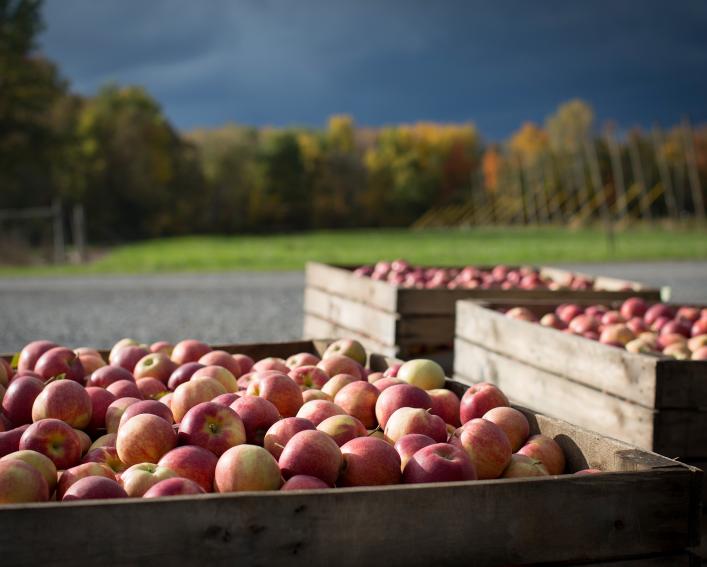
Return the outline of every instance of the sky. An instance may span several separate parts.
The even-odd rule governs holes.
[[[707,122],[707,0],[587,0],[583,1],[529,0],[427,0],[46,0],[44,11],[46,29],[40,39],[40,49],[58,64],[74,91],[91,96],[106,82],[143,85],[161,104],[169,119],[182,130],[226,124],[323,126],[330,114],[349,113],[358,124],[374,126],[415,121],[474,122],[487,139],[503,139],[527,121],[541,122],[562,102],[579,96],[594,107],[599,123],[612,118],[622,127],[674,124],[686,115],[696,122]]]

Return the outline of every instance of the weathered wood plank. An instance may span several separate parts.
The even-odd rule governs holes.
[[[303,337],[308,338],[321,337],[342,338],[349,338],[357,340],[370,352],[377,352],[389,356],[396,356],[399,352],[398,347],[390,345],[385,345],[368,336],[358,333],[339,324],[327,320],[311,313],[304,313]]]
[[[455,326],[453,317],[445,316],[404,316],[398,321],[397,336],[397,342],[418,342],[431,345],[438,344],[450,344],[454,341]]]

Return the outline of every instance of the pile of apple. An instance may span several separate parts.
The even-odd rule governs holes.
[[[540,319],[526,307],[514,307],[506,312],[506,316],[530,322],[538,322],[542,325],[597,341],[607,345],[625,349],[630,352],[669,357],[681,360],[707,360],[707,309],[691,306],[673,306],[662,303],[648,304],[641,298],[633,297],[624,301],[618,309],[611,309],[603,305],[593,305],[586,307],[574,304],[562,304],[552,312],[544,314]]]
[[[460,268],[443,268],[415,266],[401,259],[390,262],[380,261],[373,265],[360,266],[353,271],[354,275],[387,282],[400,287],[422,289],[529,289],[547,289],[551,290],[568,289],[577,290],[598,289],[594,280],[585,276],[570,274],[563,280],[554,279],[541,275],[537,268],[527,266],[516,268],[500,265],[487,269],[471,266]]]
[[[479,384],[469,388],[461,399],[445,387],[444,371],[433,361],[419,359],[392,366],[382,373],[365,370],[366,352],[357,341],[341,340],[332,343],[321,358],[305,352],[283,359],[271,357],[255,362],[247,356],[216,350],[197,340],[185,340],[173,346],[160,342],[147,347],[125,338],[111,349],[108,365],[92,348],[70,349],[45,341],[31,342],[19,354],[16,371],[6,362],[0,363],[0,382],[3,394],[0,422],[0,503],[76,500],[97,498],[154,497],[211,492],[305,489],[453,481],[561,474],[566,466],[563,452],[554,440],[542,435],[529,436],[529,424],[523,413],[510,407],[506,396],[492,384]]]

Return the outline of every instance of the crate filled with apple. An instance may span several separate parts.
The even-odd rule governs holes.
[[[75,561],[75,551],[90,533],[104,543],[91,548],[91,558],[105,565],[147,562],[157,554],[178,564],[199,564],[207,555],[217,563],[258,560],[270,564],[355,564],[385,560],[393,564],[426,564],[444,557],[446,563],[468,562],[471,543],[475,565],[521,564],[667,556],[681,565],[690,559],[685,549],[698,541],[699,470],[510,404],[504,392],[490,383],[471,387],[446,379],[441,368],[431,360],[400,361],[367,352],[356,340],[318,341],[213,347],[197,340],[143,345],[126,338],[106,352],[87,348],[70,349],[47,341],[33,341],[18,354],[1,359],[0,514],[6,528],[0,532],[0,546],[6,563],[64,564]],[[553,536],[553,545],[542,545],[536,527],[540,520]],[[583,516],[581,528],[564,520],[566,514]],[[563,508],[562,516],[540,513],[549,505]],[[609,533],[614,544],[596,548]],[[37,525],[53,526],[38,534]]]
[[[504,266],[429,267],[412,265],[404,260],[384,261],[364,266],[338,266],[311,262],[307,264],[304,304],[304,337],[332,336],[357,339],[372,351],[405,359],[423,356],[437,361],[451,373],[454,336],[455,301],[463,299],[516,301],[559,300],[587,304],[611,301],[636,296],[653,301],[669,297],[669,288],[656,289],[631,281],[586,275],[548,267]]]

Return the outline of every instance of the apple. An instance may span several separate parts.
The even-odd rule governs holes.
[[[46,381],[57,376],[63,375],[68,380],[74,381],[83,384],[84,380],[84,370],[78,357],[72,350],[65,347],[54,347],[43,353],[36,362],[34,370],[38,374]]]
[[[676,318],[678,320],[682,320],[686,321],[691,324],[697,321],[700,317],[700,309],[695,307],[689,306],[682,306],[677,309]]]
[[[338,406],[346,413],[360,420],[367,429],[374,429],[377,425],[377,421],[375,413],[375,407],[380,391],[371,383],[364,381],[355,381],[345,386],[338,391],[334,399],[334,403]]]
[[[75,351],[83,368],[85,376],[89,376],[95,371],[102,367],[106,366],[107,364],[99,354],[95,354],[84,352],[80,352],[77,348]]]
[[[707,318],[703,317],[694,323],[691,328],[691,336],[693,337],[701,335],[707,334]]]
[[[74,430],[80,441],[81,453],[82,456],[88,451],[92,443],[92,441],[89,435],[83,431],[78,429],[74,428]]]
[[[633,318],[628,320],[626,326],[637,336],[642,333],[649,331],[649,328],[642,318],[638,317]]]
[[[70,487],[63,496],[62,501],[82,500],[93,499],[109,499],[126,498],[128,495],[120,485],[115,480],[98,476],[89,476],[79,480]]]
[[[503,430],[509,440],[511,447],[514,452],[521,448],[529,436],[530,426],[528,420],[524,414],[515,408],[500,406],[490,410],[483,415],[483,418],[495,424]]]
[[[707,334],[703,334],[695,336],[688,340],[687,344],[689,349],[694,352],[707,345]],[[10,391],[8,388],[8,393]]]
[[[143,346],[125,346],[118,351],[110,363],[120,367],[121,367],[132,373],[133,373],[138,363],[144,358],[150,356],[148,349]]]
[[[659,318],[664,318],[668,320],[673,320],[675,313],[672,307],[662,303],[657,303],[648,308],[644,315],[644,319],[647,324],[652,327]]]
[[[157,401],[164,404],[171,409],[171,401],[173,396],[173,392],[170,392],[160,397]]]
[[[316,400],[322,400],[333,401],[333,398],[329,395],[325,393],[320,390],[314,389],[307,389],[302,392],[303,400],[303,405],[309,401]]]
[[[346,411],[334,402],[322,400],[314,400],[303,404],[297,413],[296,417],[305,419],[312,423],[315,427],[324,420],[335,415],[345,415]]]
[[[343,464],[343,459],[340,448],[329,435],[320,431],[305,430],[294,435],[286,445],[278,461],[279,467],[285,480],[297,475],[308,475],[318,478],[330,486],[334,485]]]
[[[112,393],[117,398],[130,397],[141,398],[141,394],[139,389],[134,381],[123,380],[119,380],[107,386],[106,390]]]
[[[404,384],[406,383],[396,377],[384,377],[383,378],[374,382],[373,385],[381,392],[391,386],[399,384]]]
[[[499,478],[511,459],[512,451],[510,442],[503,430],[494,423],[484,419],[474,418],[467,422],[454,432],[450,443],[465,450],[474,465],[479,480]]]
[[[78,463],[81,457],[81,442],[76,432],[71,426],[60,420],[49,418],[35,422],[26,429],[20,438],[19,449],[23,450],[27,449],[36,451],[43,454],[52,460],[58,469],[66,469]]]
[[[292,417],[296,416],[303,403],[302,393],[300,387],[290,378],[285,374],[273,373],[271,374],[263,374],[258,381],[250,384],[247,391],[248,395],[252,395],[261,397],[273,403],[282,417]]]
[[[28,424],[32,422],[32,407],[36,398],[37,398],[44,388],[44,383],[39,379],[29,376],[21,376],[12,381],[9,385],[2,400],[2,409],[4,413],[11,422],[16,425]]]
[[[107,409],[117,398],[110,392],[103,388],[90,386],[84,389],[89,398],[91,405],[91,418],[86,428],[90,432],[95,432],[99,430],[105,429],[106,425],[105,421]]]
[[[316,429],[314,424],[307,419],[298,417],[288,417],[276,422],[269,428],[264,437],[263,446],[277,460],[280,456],[284,447],[293,436],[300,431]]]
[[[365,379],[363,366],[354,360],[346,356],[337,354],[332,354],[316,365],[325,372],[329,376],[334,377],[339,374],[346,374],[351,375],[359,379]]]
[[[554,313],[548,313],[543,316],[540,320],[540,324],[544,326],[560,330],[567,328],[567,325],[559,316]]]
[[[601,325],[606,326],[615,325],[621,323],[625,323],[626,319],[621,315],[619,311],[609,311],[600,316],[600,321]],[[586,312],[588,316],[589,307]]]
[[[204,367],[205,366],[197,362],[189,362],[178,367],[170,376],[167,383],[168,388],[173,391],[180,385],[189,381],[196,371]]]
[[[212,350],[210,346],[205,343],[195,339],[186,339],[179,342],[175,345],[171,355],[172,359],[176,364],[181,365],[190,362],[196,362],[203,356]]]
[[[151,377],[142,378],[135,383],[143,399],[158,399],[169,392],[167,386],[159,380]]]
[[[282,491],[305,490],[331,488],[326,483],[316,477],[305,475],[295,475],[283,484],[280,490]]]
[[[89,452],[97,448],[104,447],[115,447],[117,437],[117,433],[107,433],[97,438],[92,444],[89,448]]]
[[[130,419],[137,415],[146,414],[154,415],[160,417],[172,425],[174,424],[174,420],[170,408],[156,400],[141,400],[126,407],[120,418],[118,430]]]
[[[397,377],[397,374],[403,363],[392,363],[384,372],[384,376],[386,377],[393,378]]]
[[[666,324],[672,321],[673,320],[667,317],[658,317],[655,321],[651,326],[651,330],[656,332],[659,333]]]
[[[153,498],[183,495],[193,495],[206,493],[203,487],[190,479],[178,477],[161,480],[151,487],[144,493],[143,498]]]
[[[316,366],[310,365],[294,367],[288,374],[288,375],[302,390],[312,388],[321,389],[329,379],[329,376],[322,370]]]
[[[403,470],[403,482],[407,484],[414,483],[447,482],[477,480],[477,474],[473,463],[464,449],[445,443],[438,443],[421,448],[411,456]]]
[[[606,306],[602,305],[593,305],[585,308],[585,314],[597,318],[601,320],[606,313],[610,312],[610,311]],[[625,320],[621,315],[619,311],[612,311],[621,317],[621,323]]]
[[[243,374],[240,363],[228,352],[221,350],[212,350],[201,357],[198,362],[206,367],[213,366],[221,367],[227,369],[234,377],[235,380]]]
[[[403,407],[427,409],[431,409],[432,403],[430,396],[425,390],[409,384],[405,383],[386,388],[379,396],[377,401],[375,410],[377,421],[382,428],[385,428],[389,418],[395,411]]]
[[[220,457],[216,466],[214,482],[215,491],[222,493],[231,492],[278,490],[282,483],[278,462],[268,451],[259,446],[246,444],[230,448]]]
[[[10,454],[19,450],[20,440],[25,431],[29,428],[29,424],[26,424],[4,432],[0,432],[0,457]]]
[[[202,377],[212,378],[221,383],[227,393],[233,393],[238,391],[238,384],[235,376],[226,368],[221,366],[211,365],[199,369],[192,375],[191,380]]]
[[[502,474],[502,478],[520,478],[531,477],[548,476],[549,474],[546,467],[540,461],[522,454],[513,454],[510,462]]]
[[[177,435],[169,422],[162,418],[152,414],[139,414],[126,421],[119,427],[116,442],[116,448],[121,461],[129,466],[140,463],[147,462],[155,463],[177,445]]]
[[[0,463],[10,461],[17,460],[22,461],[36,469],[43,477],[47,483],[49,496],[53,495],[57,482],[57,469],[53,462],[46,456],[38,452],[31,450],[22,450],[11,453],[0,458]]]
[[[621,315],[627,320],[639,317],[643,317],[648,309],[646,302],[641,298],[633,297],[625,300],[620,308]]]
[[[307,366],[315,366],[322,360],[317,356],[307,352],[303,352],[291,356],[287,358],[285,362],[287,367],[293,370],[300,367]]]
[[[110,404],[106,411],[105,420],[107,433],[116,433],[123,414],[129,406],[142,400],[132,397],[125,397],[123,398],[119,398]]]
[[[174,471],[180,477],[186,478],[195,482],[203,489],[207,492],[213,492],[214,477],[215,469],[219,458],[210,451],[202,447],[190,445],[176,447],[176,448],[168,452],[159,460],[158,464]]]
[[[504,407],[510,405],[508,399],[499,388],[490,383],[484,382],[480,382],[469,387],[463,394],[460,404],[460,420],[462,424],[476,418],[480,418],[490,410],[496,407]]]
[[[396,450],[389,444],[379,439],[372,437],[358,437],[344,444],[341,448],[343,463],[337,482],[337,486],[347,487],[356,486],[378,486],[399,484],[401,476],[401,459]]]
[[[70,380],[58,380],[47,385],[36,398],[32,407],[32,418],[34,422],[49,418],[59,419],[78,429],[86,427],[90,423],[92,412],[92,406],[91,399],[82,385]]]
[[[151,463],[140,463],[130,467],[126,471],[121,474],[120,483],[129,497],[141,497],[154,485],[163,480],[177,477],[177,473],[166,467]]]
[[[537,318],[535,314],[527,308],[523,307],[514,307],[509,310],[505,313],[506,317],[529,322],[537,322]]]
[[[339,390],[348,384],[361,380],[355,376],[348,374],[338,374],[333,376],[322,386],[321,391],[330,396],[334,399]]]
[[[113,383],[123,380],[135,382],[133,374],[121,367],[109,365],[100,368],[93,372],[87,381],[87,385],[97,387],[106,388]]]
[[[669,356],[679,360],[688,360],[691,358],[692,354],[685,343],[674,343],[665,347],[661,353],[665,356]]]
[[[243,422],[246,433],[246,441],[250,444],[262,445],[266,433],[273,424],[282,418],[274,404],[263,398],[252,396],[243,396],[234,401],[230,406],[239,416]]]
[[[139,346],[140,344],[135,340],[131,338],[123,338],[116,342],[111,349],[108,358],[109,364],[113,364],[118,352],[123,348],[129,346]]]
[[[368,376],[368,382],[370,383],[374,383],[379,380],[385,378],[383,372],[371,372]]]
[[[565,468],[565,457],[561,447],[552,439],[542,434],[537,434],[530,437],[522,448],[517,452],[540,461],[551,475],[558,475],[563,473]]]
[[[232,355],[232,358],[239,364],[240,368],[240,374],[241,376],[251,371],[251,370],[254,365],[254,360],[250,356],[243,354],[237,353]]]
[[[428,436],[422,434],[412,433],[400,437],[394,446],[400,457],[401,461],[401,471],[402,471],[412,455],[424,447],[436,444],[435,440]]]
[[[362,366],[365,366],[367,358],[366,350],[360,342],[350,339],[338,339],[329,345],[323,354],[322,359],[324,360],[336,355],[341,355],[352,359]]]
[[[170,405],[175,421],[179,423],[186,414],[188,410],[200,403],[210,401],[214,398],[227,392],[222,384],[213,378],[205,377],[190,380],[178,386],[173,395]]]
[[[676,333],[672,333],[670,334],[660,335],[656,341],[656,345],[658,349],[663,350],[670,345],[677,344],[687,346],[687,340],[682,334]]]
[[[53,348],[59,346],[53,342],[46,340],[39,340],[31,342],[24,346],[19,355],[17,369],[18,373],[29,370],[29,371],[33,371],[38,360],[44,353]]]
[[[440,417],[447,423],[457,427],[461,425],[460,418],[460,398],[453,392],[444,388],[429,390],[427,392],[432,402],[431,413]]]
[[[636,338],[633,332],[625,324],[619,323],[607,326],[602,330],[599,339],[601,343],[614,346],[618,346],[622,348],[631,341]]]
[[[442,367],[437,363],[431,360],[423,359],[414,359],[404,363],[398,371],[396,377],[401,380],[414,386],[417,386],[425,390],[439,389],[444,387],[445,381],[445,376]]]
[[[106,446],[93,449],[89,449],[82,459],[81,463],[88,463],[93,462],[102,464],[108,467],[115,473],[121,473],[127,469],[127,465],[120,460],[115,447],[104,447]]]
[[[566,304],[558,307],[556,312],[558,316],[564,323],[568,325],[572,320],[584,312],[584,309],[578,305],[574,304]]]
[[[35,467],[19,459],[0,461],[0,504],[12,504],[32,502],[46,502],[49,498],[49,490],[46,480]]]
[[[149,353],[138,360],[134,367],[133,374],[135,379],[138,380],[145,378],[153,378],[158,380],[166,385],[172,373],[176,370],[177,366],[169,357],[166,353],[158,352],[156,353]]]
[[[660,330],[660,335],[677,334],[681,334],[686,338],[690,338],[691,334],[691,327],[688,321],[681,320],[676,320],[670,321],[663,326]]]
[[[231,393],[227,392],[216,397],[211,400],[213,402],[227,407],[231,405],[234,401],[241,396],[237,393]]]
[[[625,349],[630,353],[639,354],[641,353],[646,354],[659,354],[655,349],[655,345],[648,342],[644,339],[639,338],[631,341],[625,345]]]
[[[57,500],[62,500],[64,496],[70,487],[81,479],[93,476],[98,476],[115,480],[115,475],[110,468],[103,464],[95,462],[87,462],[89,463],[80,464],[63,471],[58,480],[56,491]]]
[[[255,372],[274,371],[284,374],[287,374],[290,370],[286,363],[282,358],[274,357],[268,357],[258,361],[252,366],[251,371]]]
[[[443,419],[438,416],[432,414],[428,411],[420,408],[402,407],[393,412],[387,421],[384,431],[385,436],[391,445],[395,443],[402,437],[407,434],[416,433],[426,435],[434,439],[438,444],[447,441],[447,432],[446,425]]]
[[[192,445],[202,447],[219,456],[232,447],[246,442],[246,434],[242,420],[234,410],[229,407],[211,402],[205,402],[192,407],[186,414],[179,425],[178,442],[182,445]]]
[[[346,443],[352,439],[366,436],[368,432],[364,425],[356,418],[346,414],[332,416],[324,420],[317,425],[316,429],[330,436],[339,447]]]
[[[569,322],[568,327],[573,333],[582,335],[588,332],[598,332],[599,326],[599,321],[595,318],[584,314],[580,314]]]
[[[174,347],[170,342],[166,341],[159,341],[152,343],[149,347],[149,352],[156,353],[160,352],[165,354],[171,357],[172,352]]]
[[[694,360],[707,361],[707,346],[703,346],[692,352],[691,356],[691,360]]]
[[[239,377],[237,381],[238,385],[239,391],[246,391],[252,382],[257,382],[260,376],[258,372],[248,372]]]

